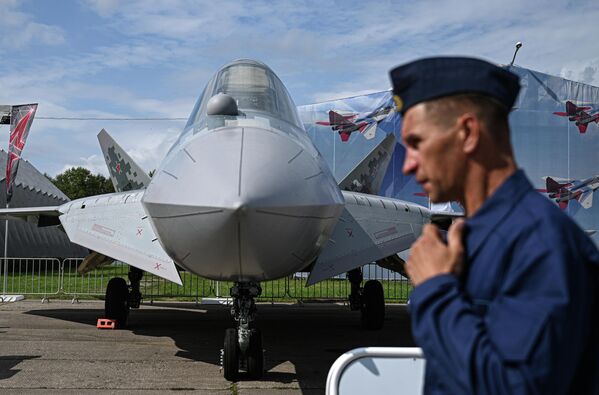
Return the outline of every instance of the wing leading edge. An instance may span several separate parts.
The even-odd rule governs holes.
[[[61,206],[53,207],[0,209],[0,218],[33,220],[39,217],[40,223],[43,216],[57,216],[70,240],[75,243],[104,255],[131,265],[140,269],[181,285],[181,279],[173,261],[164,251],[153,230],[141,203],[142,191],[132,191],[84,198],[69,202]]]
[[[414,204],[394,199],[345,191],[343,193],[346,203],[344,210],[327,244],[313,266],[306,285],[308,286],[320,281],[348,271],[368,263],[380,260],[402,251],[407,250],[421,233],[423,224],[430,221],[430,214],[428,209]]]

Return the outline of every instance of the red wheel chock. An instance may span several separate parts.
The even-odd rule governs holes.
[[[98,318],[97,323],[97,328],[100,329],[115,329],[116,327],[117,321],[112,319],[104,318]]]

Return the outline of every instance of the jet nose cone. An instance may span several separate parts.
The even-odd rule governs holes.
[[[280,132],[261,129],[236,127],[220,129],[192,140],[178,151],[171,154],[146,191],[143,201],[165,250],[183,267],[208,278],[232,280],[255,281],[280,277],[301,269],[313,259],[327,239],[341,211],[343,199],[334,180],[319,161],[289,136]]]

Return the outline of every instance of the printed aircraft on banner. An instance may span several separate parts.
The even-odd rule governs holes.
[[[309,272],[308,285],[349,271],[351,284],[350,307],[362,311],[362,323],[368,329],[382,328],[385,314],[383,288],[379,281],[369,279],[361,289],[362,265],[373,262],[392,270],[400,270],[403,262],[396,253],[407,250],[420,234],[423,226],[440,216],[425,207],[395,199],[376,196],[395,146],[393,134],[384,140],[339,184],[366,192],[342,191],[324,160],[305,131],[289,93],[273,71],[262,63],[251,60],[237,60],[221,68],[209,82],[194,108],[187,124],[151,179],[133,161],[104,131],[98,135],[117,193],[74,200],[57,207],[0,209],[0,218],[18,218],[41,224],[61,224],[70,240],[95,252],[87,258],[87,267],[93,267],[112,258],[130,264],[129,285],[121,277],[110,279],[106,292],[106,318],[115,319],[120,327],[125,325],[130,307],[139,307],[141,277],[144,271],[181,284],[178,267],[208,279],[235,282],[231,289],[232,311],[237,327],[226,330],[222,361],[225,378],[235,381],[241,368],[257,379],[263,372],[262,334],[254,325],[256,307],[253,300],[261,294],[260,282],[287,277],[299,271]]]
[[[394,107],[386,104],[383,104],[373,111],[362,116],[358,113],[353,112],[329,110],[329,121],[320,121],[316,122],[317,125],[326,126],[330,126],[333,131],[337,131],[342,141],[346,143],[353,132],[358,131],[368,140],[375,137],[378,124],[391,115],[394,111]]]
[[[559,116],[568,117],[569,121],[574,122],[582,135],[587,131],[588,124],[594,122],[599,124],[599,112],[592,114],[586,112],[592,109],[592,107],[586,106],[579,106],[575,105],[572,101],[567,101],[565,107],[566,105],[566,112],[554,112],[554,114]]]
[[[578,201],[583,208],[587,209],[592,207],[593,197],[593,192],[599,188],[599,175],[597,175],[583,180],[575,180],[563,179],[555,177],[544,177],[546,184],[546,191],[548,194],[549,198],[554,199],[559,205],[563,209],[567,208],[569,201],[574,200]]]

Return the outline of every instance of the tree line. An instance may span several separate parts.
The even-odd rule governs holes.
[[[111,180],[99,174],[92,174],[90,170],[82,167],[72,167],[57,175],[53,178],[47,174],[44,174],[53,184],[72,200],[95,195],[115,192],[113,185]]]

